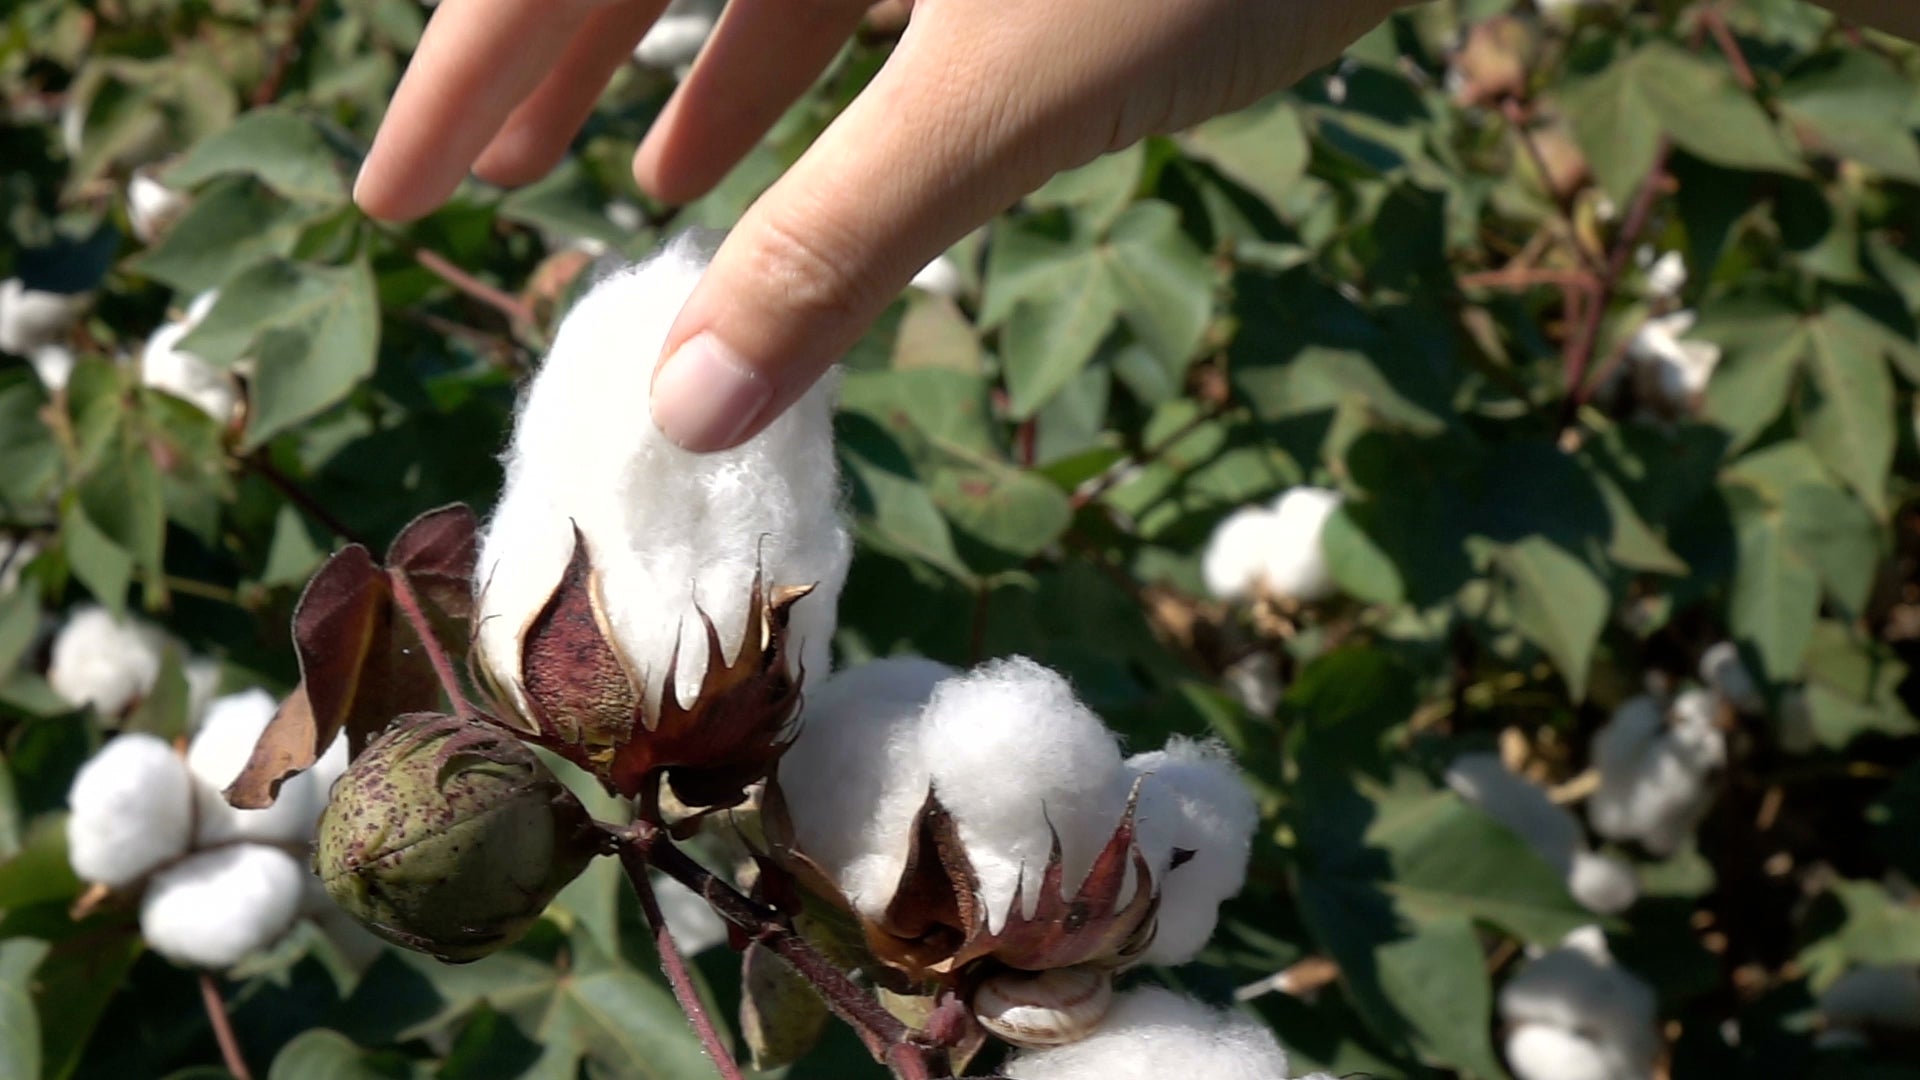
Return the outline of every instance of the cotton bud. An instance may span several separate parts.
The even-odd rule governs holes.
[[[85,294],[67,294],[31,289],[19,277],[0,281],[0,352],[28,358],[40,348],[61,343],[69,332],[86,300]]]
[[[1302,486],[1285,491],[1270,508],[1245,507],[1226,518],[1214,533],[1203,556],[1202,571],[1209,591],[1223,600],[1244,600],[1261,595],[1310,604],[1332,597],[1336,589],[1321,542],[1326,522],[1341,503],[1340,493],[1326,489]]]
[[[672,0],[634,50],[634,60],[643,66],[664,71],[671,71],[683,77],[712,33],[724,6],[724,0]]]
[[[704,268],[707,257],[683,237],[650,261],[602,280],[568,314],[518,416],[502,498],[481,542],[478,573],[476,667],[500,704],[529,735],[595,774],[613,791],[649,802],[663,776],[682,803],[698,808],[736,805],[784,748],[804,676],[823,677],[850,548],[842,519],[830,420],[831,378],[822,382],[743,447],[712,454],[690,454],[669,441],[648,419],[652,364],[636,358],[658,354],[672,321]]]
[[[165,741],[145,733],[129,733],[115,737],[80,769],[69,792],[68,856],[76,875],[85,881],[122,889],[137,882],[152,869],[185,853],[191,841],[195,799],[192,780],[183,761]]]
[[[1630,1080],[1650,1075],[1660,1048],[1653,991],[1643,981],[1616,965],[1598,926],[1588,926],[1568,934],[1559,947],[1530,961],[1501,991],[1498,1007],[1509,1030],[1506,1045],[1508,1064],[1519,1080]]]
[[[143,167],[134,170],[127,185],[126,198],[129,222],[136,238],[143,244],[152,244],[183,216],[192,202],[187,194],[168,187],[154,176],[151,169]]]
[[[1606,915],[1623,910],[1637,899],[1638,887],[1631,868],[1617,860],[1590,852],[1577,820],[1570,811],[1554,803],[1540,787],[1507,769],[1495,753],[1472,753],[1458,756],[1447,769],[1446,782],[1455,792],[1512,831],[1565,880],[1572,896],[1589,910]]]
[[[347,747],[344,732],[314,766],[283,783],[271,807],[255,810],[233,809],[221,794],[238,776],[280,703],[264,690],[255,689],[214,700],[188,751],[187,765],[199,782],[196,842],[202,846],[240,839],[305,847],[312,840],[316,823],[326,803],[328,789],[347,767]]]
[[[1693,414],[1721,357],[1721,346],[1710,342],[1688,339],[1683,336],[1695,325],[1695,312],[1685,310],[1647,320],[1628,342],[1627,350],[1636,396],[1642,406],[1660,417],[1674,418]]]
[[[239,398],[239,388],[231,372],[181,348],[181,341],[202,322],[217,300],[217,292],[207,292],[196,298],[180,320],[166,323],[152,333],[141,353],[141,378],[144,385],[190,402],[222,425],[231,423]]]
[[[1625,702],[1594,738],[1592,752],[1601,783],[1588,802],[1589,821],[1598,834],[1614,840],[1635,840],[1656,856],[1671,855],[1692,832],[1712,803],[1712,776],[1725,762],[1725,739],[1717,727],[1711,694],[1692,688],[1676,697],[1670,709],[1663,709],[1660,700],[1648,694]]]
[[[1162,988],[1144,987],[1119,996],[1103,1021],[1089,1036],[1062,1046],[1019,1053],[1003,1069],[1012,1080],[1202,1080],[1278,1080],[1288,1075],[1288,1057],[1270,1030],[1247,1015],[1217,1010]]]
[[[1766,700],[1753,676],[1742,660],[1736,645],[1729,641],[1722,641],[1708,648],[1702,655],[1699,665],[1699,676],[1704,683],[1740,714],[1757,715],[1766,712]]]
[[[208,969],[224,969],[273,944],[290,929],[300,907],[305,872],[293,857],[276,848],[254,844],[235,844],[199,852],[154,874],[141,904],[140,929],[150,948],[178,964]]]
[[[102,607],[95,605],[77,608],[54,637],[47,679],[54,692],[74,706],[90,706],[103,716],[116,718],[151,692],[160,673],[168,638],[157,628],[130,618],[117,618]]]
[[[319,826],[314,869],[337,904],[385,939],[452,963],[477,959],[512,943],[528,930],[555,895],[582,870],[597,850],[590,821],[580,804],[527,747],[507,733],[484,723],[430,713],[402,717],[358,756],[335,786]]]
[[[1174,738],[1162,750],[1136,755],[1125,762],[1130,775],[1141,780],[1137,819],[1141,846],[1144,851],[1168,854],[1168,864],[1154,866],[1161,883],[1156,934],[1141,959],[1153,964],[1176,965],[1192,960],[1214,934],[1220,904],[1238,893],[1244,885],[1252,838],[1259,819],[1256,803],[1224,745]]]

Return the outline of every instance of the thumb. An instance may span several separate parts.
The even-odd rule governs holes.
[[[885,67],[787,173],[754,204],[726,238],[668,334],[653,384],[652,419],[668,438],[691,451],[713,451],[737,445],[771,422],[850,348],[923,265],[1061,168],[1092,157],[1105,146],[1044,141],[1045,113],[1012,98],[1014,82],[988,50],[971,50],[918,16]]]

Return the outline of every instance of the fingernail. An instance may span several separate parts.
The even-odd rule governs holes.
[[[703,332],[684,343],[656,372],[652,386],[651,415],[656,426],[671,442],[696,453],[723,449],[735,444],[770,402],[774,392],[773,383],[711,334]]]

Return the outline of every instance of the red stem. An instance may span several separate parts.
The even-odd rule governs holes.
[[[404,572],[388,571],[387,575],[396,603],[416,633],[457,715],[471,720],[479,714],[467,698],[455,668],[438,637],[431,622]]]
[[[199,977],[202,1000],[221,1052],[225,1068],[238,1080],[252,1080],[251,1074],[242,1054],[216,978],[212,973],[203,971]]]
[[[634,847],[623,845],[618,852],[652,932],[661,966],[680,1005],[720,1075],[727,1080],[744,1080],[739,1067],[715,1027],[695,986],[685,960],[671,934],[652,887],[645,859]]]
[[[412,253],[417,262],[459,291],[499,312],[513,324],[531,325],[534,321],[534,314],[530,306],[511,294],[476,278],[437,252],[417,247]]]
[[[1745,91],[1752,92],[1757,89],[1757,80],[1722,12],[1716,4],[1701,8],[1700,18],[1729,64],[1736,80]]]
[[[1587,375],[1608,303],[1623,274],[1665,182],[1667,162],[1672,148],[1671,140],[1662,135],[1652,168],[1642,182],[1628,211],[1594,295],[1589,298],[1578,330],[1567,342],[1564,364],[1567,392],[1561,418],[1561,428],[1569,427],[1589,395]]]
[[[253,95],[252,101],[253,107],[262,107],[272,103],[278,98],[286,75],[298,53],[307,28],[317,11],[319,0],[300,0],[292,19],[287,38],[275,52],[265,76]]]

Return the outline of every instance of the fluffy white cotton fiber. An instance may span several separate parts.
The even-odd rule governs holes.
[[[1588,818],[1597,833],[1611,839],[1636,841],[1655,855],[1671,854],[1690,836],[1710,805],[1713,795],[1712,776],[1725,760],[1725,737],[1716,727],[1712,697],[1705,691],[1694,689],[1681,693],[1668,708],[1650,694],[1628,700],[1595,736],[1592,754],[1602,782],[1588,802]]]
[[[829,644],[851,547],[842,519],[830,416],[835,379],[824,378],[769,427],[739,448],[712,454],[691,454],[668,441],[648,419],[652,371],[668,330],[711,255],[684,235],[649,261],[605,277],[569,311],[521,406],[506,461],[506,485],[482,539],[478,567],[480,648],[501,686],[513,686],[519,670],[519,636],[561,579],[579,527],[597,569],[614,636],[636,669],[648,673],[647,702],[656,703],[676,641],[685,639],[675,674],[681,702],[690,703],[708,663],[695,604],[713,619],[729,657],[737,648],[747,620],[750,585],[758,568],[769,585],[815,585],[815,592],[792,608],[793,657],[816,682],[829,671]]]
[[[1500,1015],[1509,1027],[1507,1043],[1508,1062],[1520,1080],[1566,1080],[1577,1077],[1599,1080],[1642,1080],[1649,1076],[1660,1046],[1653,991],[1645,982],[1616,965],[1597,925],[1572,931],[1559,947],[1532,960],[1502,988],[1499,998]]]
[[[167,742],[146,733],[132,733],[115,737],[80,769],[69,792],[68,855],[77,877],[119,889],[137,881],[155,867],[186,852],[191,840],[195,801],[193,782],[185,765]]]
[[[115,717],[149,693],[158,678],[168,638],[155,627],[131,618],[117,618],[101,606],[91,605],[76,608],[54,638],[47,678],[54,692],[73,705],[89,705],[104,716]]]
[[[199,852],[154,874],[142,903],[140,921],[142,934],[153,949],[178,964],[209,969],[228,968],[249,954],[272,944],[290,928],[300,909],[306,872],[287,852],[259,844],[236,844]]]
[[[1260,593],[1310,604],[1333,596],[1336,589],[1321,541],[1326,522],[1342,502],[1338,491],[1301,485],[1284,492],[1270,507],[1244,507],[1223,520],[1210,539],[1202,560],[1202,574],[1210,593],[1224,600],[1245,600]]]
[[[1161,860],[1154,867],[1161,880],[1157,934],[1142,960],[1153,964],[1176,965],[1192,960],[1211,937],[1217,924],[1219,904],[1237,894],[1244,885],[1254,830],[1258,823],[1258,807],[1225,746],[1175,737],[1162,750],[1136,755],[1125,762],[1130,776],[1143,778],[1136,815],[1139,843],[1144,853]],[[1180,866],[1170,866],[1175,848],[1192,853]]]
[[[1092,1035],[1081,1041],[1044,1050],[1021,1052],[1004,1068],[1013,1080],[1258,1080],[1281,1080],[1288,1075],[1288,1057],[1271,1031],[1249,1016],[1219,1010],[1159,987],[1145,987],[1117,996],[1114,1006]]]
[[[1590,852],[1577,819],[1570,811],[1554,803],[1540,787],[1507,769],[1495,753],[1470,753],[1456,757],[1447,770],[1446,781],[1454,791],[1514,832],[1566,881],[1570,892],[1588,909],[1600,913],[1613,913],[1629,907],[1639,892],[1631,868],[1617,860]]]

